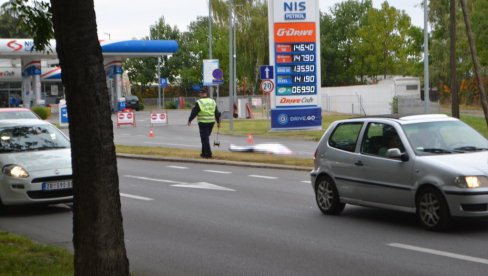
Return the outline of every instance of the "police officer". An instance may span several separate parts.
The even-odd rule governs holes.
[[[217,127],[220,128],[220,118],[221,114],[218,109],[216,102],[212,99],[208,97],[208,93],[206,89],[201,89],[199,92],[200,99],[196,103],[191,112],[190,116],[188,120],[188,126],[190,126],[193,119],[198,116],[198,123],[202,147],[201,154],[200,156],[207,159],[212,158],[212,153],[209,138],[213,128],[216,121],[217,123]]]

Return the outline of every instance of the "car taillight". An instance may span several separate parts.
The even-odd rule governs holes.
[[[316,160],[317,159],[318,149],[316,149],[313,156],[313,160]]]

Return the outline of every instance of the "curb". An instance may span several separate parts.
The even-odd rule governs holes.
[[[311,171],[313,168],[306,167],[287,165],[281,165],[261,163],[232,161],[212,159],[202,159],[182,158],[154,156],[143,155],[127,154],[120,154],[116,154],[117,158],[136,159],[140,160],[155,161],[177,162],[188,163],[215,164],[220,165],[252,167],[255,168],[261,168],[280,169],[284,170],[307,171]]]

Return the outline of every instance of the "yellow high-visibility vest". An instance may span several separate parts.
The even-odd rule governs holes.
[[[216,103],[213,99],[209,98],[202,98],[197,101],[197,102],[199,106],[200,110],[198,114],[198,122],[201,123],[210,123],[215,122],[215,117]]]

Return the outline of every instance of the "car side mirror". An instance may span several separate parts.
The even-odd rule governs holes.
[[[391,148],[386,151],[386,157],[390,158],[394,158],[399,159],[404,162],[408,161],[409,159],[408,155],[406,153],[402,153],[399,148]]]

